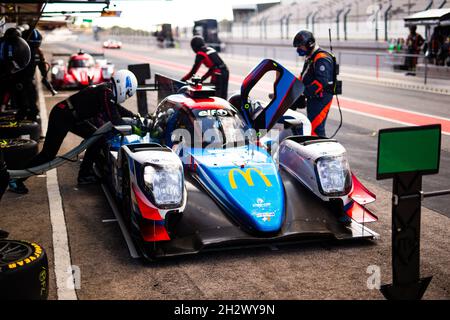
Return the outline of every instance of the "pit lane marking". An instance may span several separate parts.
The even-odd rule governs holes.
[[[70,286],[69,284],[74,284],[73,274],[68,237],[61,194],[58,181],[57,170],[54,169],[47,172],[47,188],[52,235],[54,263],[54,271],[56,280],[57,296],[57,300],[77,300],[77,296],[74,285]],[[47,131],[48,123],[48,118],[46,104],[39,73],[36,71],[37,79],[37,85],[42,131]]]

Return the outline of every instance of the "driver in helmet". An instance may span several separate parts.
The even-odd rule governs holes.
[[[84,89],[55,105],[50,112],[47,132],[45,141],[41,152],[31,160],[28,166],[29,168],[49,162],[55,158],[68,132],[71,132],[85,139],[90,138],[100,126],[109,121],[116,125],[123,124],[122,117],[139,117],[120,105],[122,103],[135,94],[137,87],[137,80],[134,74],[128,70],[119,70],[113,76],[110,82],[90,86]],[[96,156],[98,151],[98,145],[95,144],[87,149],[78,176],[78,181],[79,185],[94,183],[97,181],[92,168]],[[16,180],[14,192],[23,194],[29,192],[21,180]]]
[[[194,36],[191,42],[191,48],[196,54],[196,58],[192,68],[180,81],[188,81],[198,71],[203,63],[208,69],[207,73],[200,78],[202,82],[211,76],[211,83],[216,87],[216,96],[227,99],[228,89],[229,72],[227,67],[216,51],[212,48],[206,46],[204,39],[200,36]]]

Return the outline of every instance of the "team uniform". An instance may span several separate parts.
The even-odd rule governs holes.
[[[216,91],[216,96],[226,99],[227,98],[228,88],[229,73],[228,69],[223,61],[218,54],[213,48],[209,47],[204,47],[196,52],[196,58],[193,66],[189,73],[185,75],[182,79],[182,81],[187,81],[198,71],[203,63],[208,69],[207,73],[201,77],[202,81],[206,80],[209,77],[211,77],[211,83],[215,85]]]
[[[116,125],[122,124],[122,117],[131,117],[135,116],[132,112],[126,109],[115,102],[113,91],[109,83],[88,87],[73,95],[69,98],[55,105],[50,113],[48,128],[45,141],[42,150],[30,163],[29,167],[37,166],[53,160],[56,156],[59,149],[69,131],[85,139],[91,137],[97,129],[97,127],[109,121]],[[99,146],[94,145],[87,149],[85,156],[80,169],[80,176],[87,175],[91,170]]]
[[[39,110],[37,106],[37,91],[34,82],[34,78],[36,67],[38,67],[42,75],[46,74],[45,60],[42,51],[38,48],[31,47],[31,60],[27,67],[13,76],[12,98],[12,102],[18,109],[16,117],[17,120],[22,120],[26,119],[36,121]]]
[[[2,99],[4,95],[4,89],[10,84],[12,75],[17,72],[24,69],[29,63],[31,54],[29,45],[20,36],[16,30],[16,34],[8,35],[8,31],[15,30],[11,28],[5,32],[5,36],[0,38],[0,99]],[[8,184],[9,177],[1,148],[0,149],[0,198],[2,197]]]
[[[312,134],[318,136],[326,137],[325,125],[330,108],[332,103],[333,97],[334,74],[335,70],[334,62],[331,54],[319,48],[311,54],[311,56],[306,59],[303,69],[299,78],[305,85],[305,90],[307,114],[308,118],[311,122],[312,128]]]

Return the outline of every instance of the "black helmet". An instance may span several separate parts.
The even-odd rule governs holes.
[[[2,37],[0,40],[0,75],[15,73],[25,68],[29,64],[31,56],[30,47],[23,38],[17,37]]]
[[[14,27],[6,30],[4,34],[4,37],[21,37],[22,35],[22,33],[18,28]]]
[[[201,48],[206,46],[204,39],[200,36],[194,36],[191,41],[191,47],[194,52],[198,52]]]
[[[293,47],[299,48],[298,47],[302,46],[306,47],[306,51],[300,50],[302,51],[298,53],[301,55],[308,55],[311,53],[315,46],[316,42],[314,36],[311,32],[306,30],[301,30],[303,31],[298,32],[294,38],[293,43]]]
[[[30,46],[36,48],[40,47],[42,40],[42,36],[40,32],[36,29],[30,29],[23,32],[23,38],[27,41]]]

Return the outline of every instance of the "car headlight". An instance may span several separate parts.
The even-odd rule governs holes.
[[[347,160],[344,156],[340,156],[330,157],[329,156],[325,157],[319,158],[316,165],[319,182],[321,188],[321,192],[326,196],[343,196],[347,194],[351,191],[352,184],[350,168]]]
[[[178,165],[161,165],[155,166],[149,165],[144,168],[144,182],[147,189],[153,196],[156,206],[163,209],[166,208],[172,208],[181,206],[183,199],[183,175],[182,168]]]

